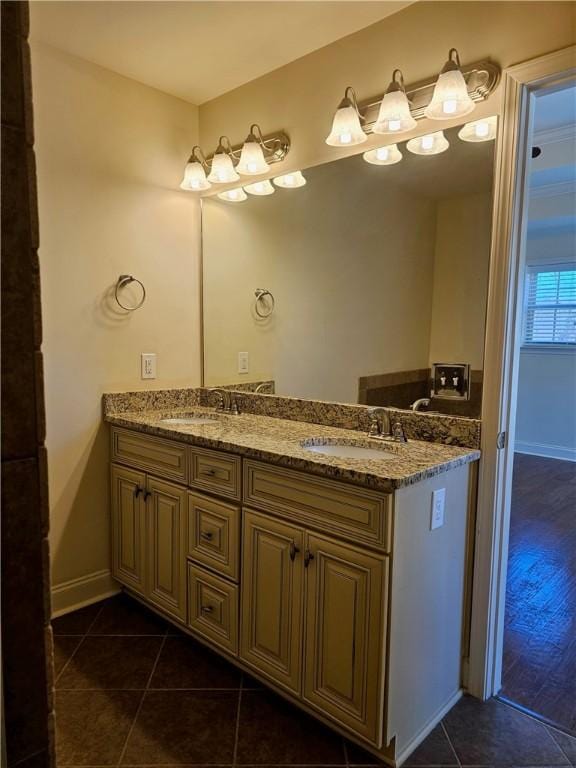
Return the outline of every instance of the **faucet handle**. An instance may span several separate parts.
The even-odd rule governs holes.
[[[401,423],[398,420],[393,426],[392,434],[394,441],[399,442],[408,442],[406,437]]]
[[[377,408],[373,408],[368,411],[369,423],[367,433],[367,435],[373,437],[381,435],[381,424],[380,420],[379,411]]]
[[[232,415],[239,415],[240,412],[236,397],[232,394],[231,397],[230,411]]]

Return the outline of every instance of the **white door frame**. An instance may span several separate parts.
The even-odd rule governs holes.
[[[486,331],[482,420],[482,457],[479,474],[475,561],[474,570],[468,691],[483,700],[497,693],[501,687],[501,678],[512,471],[513,464],[519,336],[521,321],[517,299],[526,227],[527,181],[526,146],[531,134],[532,106],[537,91],[576,77],[576,45],[504,70],[502,116],[497,142],[491,254]],[[502,432],[508,437],[500,450],[497,441]]]

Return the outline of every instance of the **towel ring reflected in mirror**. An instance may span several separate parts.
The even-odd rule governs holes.
[[[115,286],[115,291],[114,293],[116,301],[123,310],[130,312],[137,310],[144,304],[146,297],[146,290],[143,283],[132,275],[120,275]],[[123,304],[119,297],[119,292],[125,287],[134,282],[137,283],[140,287],[142,291],[142,295],[140,301],[132,306]]]
[[[263,319],[270,317],[274,310],[275,306],[275,300],[273,294],[268,290],[259,288],[255,290],[256,303],[255,301],[255,311],[258,316]],[[269,297],[269,302],[265,302],[265,297]],[[261,310],[263,306],[264,311]]]

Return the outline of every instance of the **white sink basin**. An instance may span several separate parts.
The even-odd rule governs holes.
[[[194,416],[187,416],[163,418],[159,421],[164,424],[181,425],[214,425],[218,424],[218,417],[207,415],[198,415]]]
[[[378,459],[383,460],[397,457],[394,452],[383,449],[361,445],[340,443],[326,443],[324,444],[302,444],[304,450],[314,453],[344,458],[365,459]]]

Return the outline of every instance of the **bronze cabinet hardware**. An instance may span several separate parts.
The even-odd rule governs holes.
[[[144,500],[147,501],[152,495],[152,493],[150,491],[146,490],[144,492]]]
[[[208,531],[203,531],[199,534],[201,538],[207,541],[211,541],[213,538],[213,533]]]
[[[312,560],[315,558],[314,554],[308,549],[305,550],[304,561],[304,566],[307,568]]]
[[[201,612],[209,614],[213,612],[214,610],[213,606],[207,605],[209,606],[201,606]]]
[[[300,550],[293,541],[290,543],[289,554],[290,558],[292,562],[294,561],[296,556],[300,551]]]
[[[143,490],[140,486],[136,486],[134,489],[134,497],[137,498],[139,497],[140,493],[144,492],[143,491]]]

